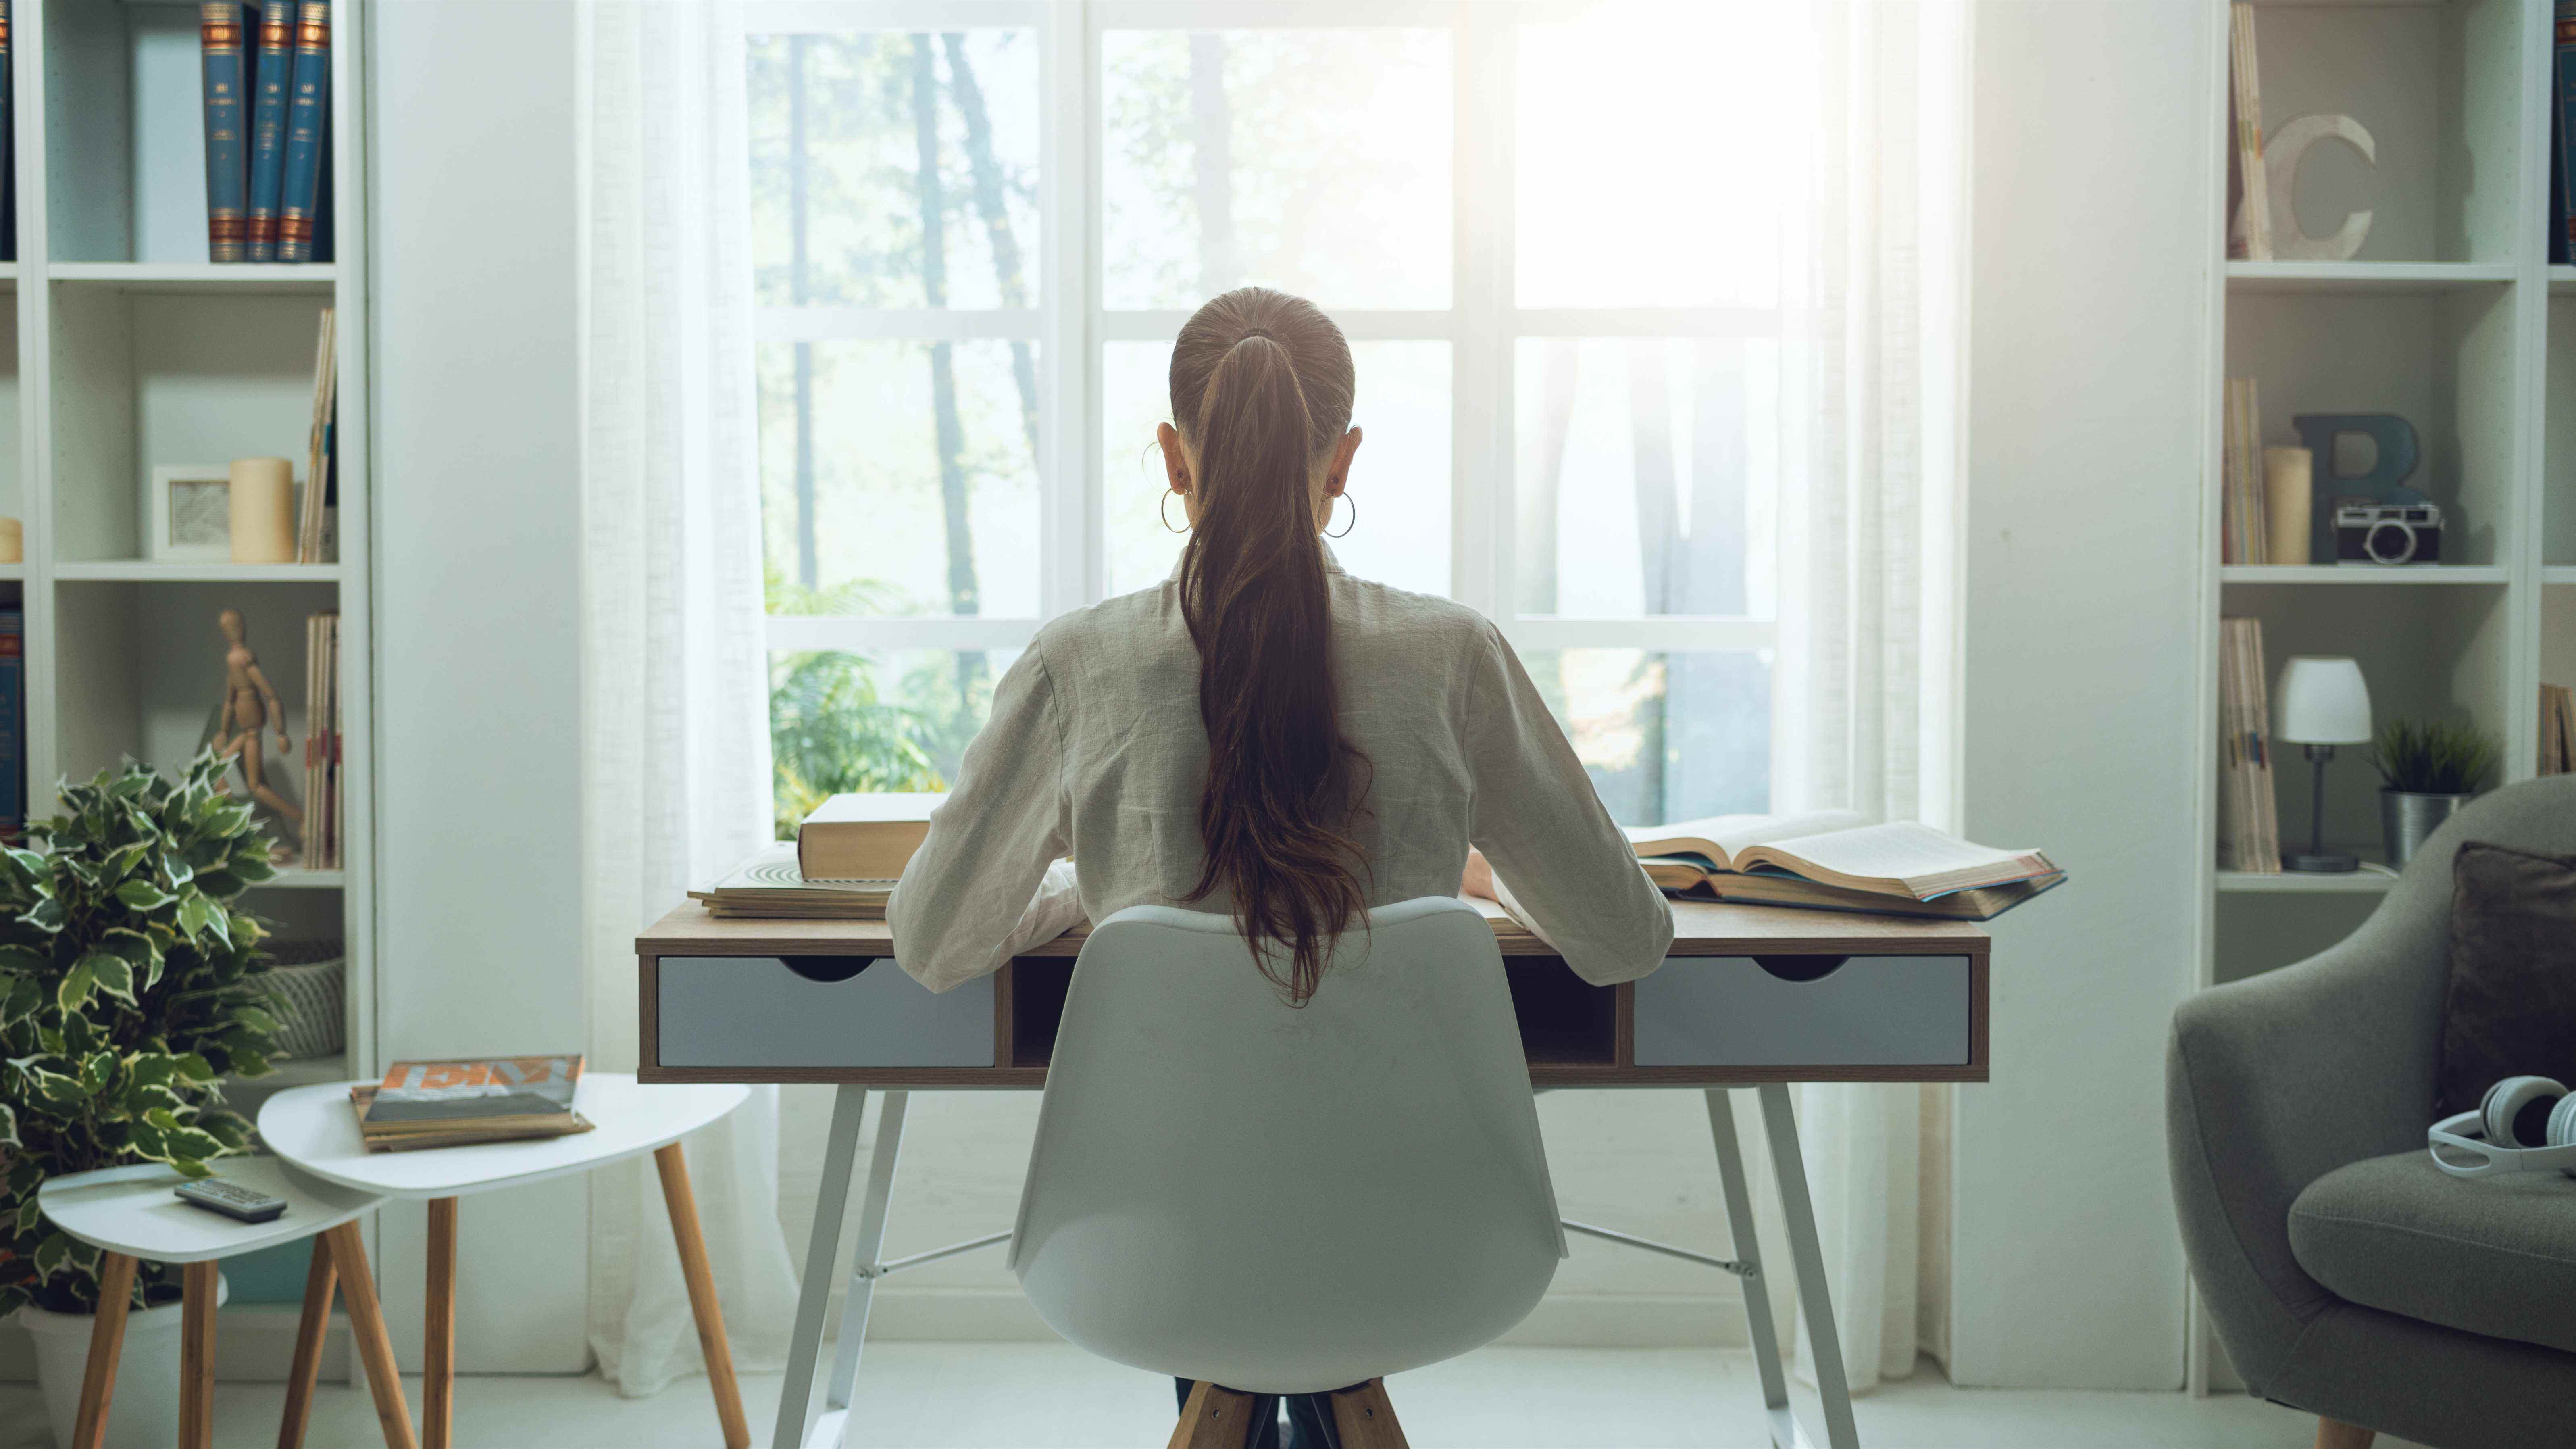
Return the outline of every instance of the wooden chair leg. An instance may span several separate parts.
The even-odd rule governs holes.
[[[183,1266],[182,1371],[179,1449],[212,1449],[213,1353],[219,1274],[215,1261],[189,1263]]]
[[[2315,1444],[2317,1449],[2369,1449],[2375,1438],[2375,1431],[2370,1430],[2320,1416]]]
[[[675,1141],[655,1151],[654,1156],[727,1449],[749,1449],[751,1440],[700,1223],[681,1145]]]
[[[455,1290],[458,1200],[452,1197],[428,1201],[427,1279],[425,1308],[422,1442],[425,1449],[452,1449],[453,1431]]]
[[[316,1249],[327,1252],[346,1304],[352,1330],[388,1449],[417,1449],[399,1372],[357,1224],[352,1220],[325,1231]]]
[[[1374,1379],[1331,1394],[1329,1399],[1336,1432],[1342,1449],[1409,1449],[1381,1379]]]
[[[1253,1411],[1258,1401],[1253,1395],[1226,1389],[1204,1380],[1196,1382],[1166,1449],[1248,1449],[1255,1427]]]
[[[113,1394],[138,1260],[121,1254],[101,1253],[99,1304],[92,1331],[71,1449],[100,1449]]]
[[[278,1449],[300,1449],[307,1429],[322,1348],[326,1338],[337,1279],[328,1242],[318,1235],[311,1243],[311,1260],[298,1325],[278,1437]]]

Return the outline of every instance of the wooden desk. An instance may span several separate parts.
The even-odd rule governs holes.
[[[1978,925],[1675,901],[1676,936],[1665,964],[1643,980],[1602,989],[1581,981],[1542,943],[1481,902],[1497,931],[1534,1087],[1703,1088],[1737,1256],[1727,1261],[1579,1223],[1570,1230],[1718,1268],[1746,1279],[1745,1312],[1776,1449],[1811,1446],[1788,1401],[1728,1091],[1750,1085],[1759,1091],[1831,1449],[1856,1449],[1857,1440],[1787,1082],[1986,1080],[1989,937]],[[896,969],[884,922],[716,920],[694,903],[671,913],[638,938],[642,1082],[835,1083],[837,1090],[773,1449],[840,1449],[876,1280],[905,1268],[1008,1240],[1002,1233],[888,1263],[880,1255],[910,1089],[1041,1089],[1082,933],[1072,933],[1022,954],[994,975],[935,996]],[[873,1087],[886,1096],[863,1203],[839,1347],[819,1414],[812,1403],[825,1311],[842,1234],[866,1095]]]
[[[1976,925],[1680,901],[1668,965],[1643,981],[1604,988],[1583,983],[1546,946],[1490,907],[1536,1087],[1732,1086],[1795,1081],[1985,1081],[1989,937]],[[638,940],[643,1082],[819,1082],[940,1089],[1041,1087],[1082,932],[1070,933],[1018,957],[993,978],[936,997],[898,973],[884,922],[716,920],[694,903],[672,912]]]

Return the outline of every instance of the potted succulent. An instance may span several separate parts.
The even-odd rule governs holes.
[[[2384,781],[2381,797],[2384,839],[2389,866],[2402,869],[2432,831],[2477,793],[2498,759],[2495,744],[2472,726],[2441,721],[2397,719],[2384,726],[2373,745],[2373,760]]]
[[[274,1022],[258,923],[232,906],[243,889],[274,874],[248,805],[222,793],[224,761],[204,753],[174,783],[137,764],[61,790],[62,813],[28,827],[37,848],[0,851],[0,1317],[13,1313],[37,1340],[39,1378],[58,1442],[68,1443],[98,1291],[98,1251],[57,1231],[38,1210],[38,1188],[48,1177],[143,1162],[167,1163],[191,1178],[210,1174],[209,1162],[248,1144],[251,1124],[222,1106],[221,1079],[267,1071]],[[148,1262],[138,1272],[108,1443],[167,1445],[176,1433],[178,1273]]]

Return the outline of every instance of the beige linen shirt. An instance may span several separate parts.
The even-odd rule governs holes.
[[[1190,901],[1205,859],[1198,814],[1209,749],[1198,706],[1199,659],[1183,618],[1176,579],[1053,620],[997,683],[990,714],[887,907],[897,963],[936,992],[991,972],[1029,946],[1137,903],[1230,913],[1224,892]],[[1595,985],[1637,979],[1661,964],[1674,932],[1669,909],[1604,808],[1572,749],[1509,645],[1483,617],[1462,605],[1351,577],[1326,553],[1342,732],[1371,762],[1365,812],[1350,827],[1369,867],[1363,881],[1370,906],[1456,893],[1471,842],[1492,861],[1505,908]]]

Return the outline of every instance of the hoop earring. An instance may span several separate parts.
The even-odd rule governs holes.
[[[1168,519],[1167,506],[1172,497],[1176,496],[1173,490],[1167,490],[1158,504],[1158,515],[1167,531],[1176,534],[1188,533],[1188,529],[1184,527],[1174,527]]]
[[[1346,537],[1356,523],[1356,502],[1346,492],[1337,496],[1343,502],[1349,505],[1349,518],[1342,530],[1338,534],[1327,530],[1324,536],[1333,538]]]

